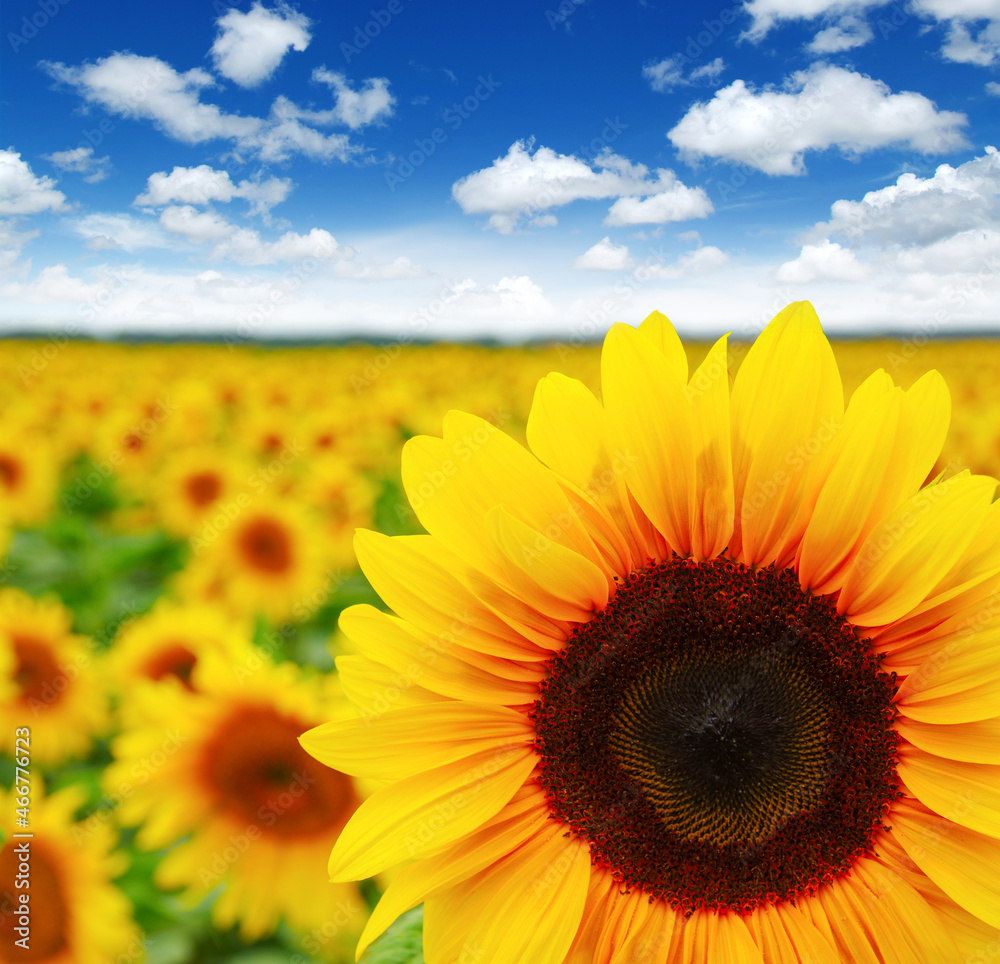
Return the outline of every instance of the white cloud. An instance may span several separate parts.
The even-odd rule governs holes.
[[[0,151],[0,215],[27,215],[40,213],[49,210],[61,210],[65,205],[66,198],[63,193],[55,189],[56,182],[47,176],[38,177],[32,171],[28,163],[22,160],[20,153],[8,149]]]
[[[642,199],[632,196],[619,199],[611,207],[604,223],[611,226],[625,226],[650,223],[658,224],[704,217],[713,212],[714,208],[704,189],[687,187],[675,178],[671,171],[661,172],[661,179],[664,183],[673,182],[658,193]]]
[[[73,231],[85,240],[87,247],[91,250],[121,250],[129,252],[144,248],[163,248],[171,246],[169,240],[163,233],[155,222],[139,219],[127,214],[103,213],[94,213],[70,223]]]
[[[649,277],[661,280],[669,280],[702,276],[713,273],[718,270],[730,261],[729,255],[724,252],[716,246],[709,245],[695,249],[681,256],[675,265],[652,264],[648,266]]]
[[[853,251],[844,248],[838,243],[826,240],[814,245],[805,245],[796,259],[784,263],[778,268],[777,278],[780,283],[799,284],[817,281],[857,281],[867,277],[867,268],[858,262]]]
[[[353,130],[378,122],[387,117],[392,115],[395,99],[388,91],[389,81],[385,78],[369,78],[364,81],[359,91],[354,91],[344,75],[321,67],[313,71],[312,80],[326,84],[334,92],[336,99],[334,108],[329,112],[321,112],[321,115],[344,124]]]
[[[146,190],[133,201],[135,205],[156,207],[177,202],[185,204],[206,204],[212,201],[228,202],[235,198],[242,198],[250,202],[252,210],[256,213],[260,213],[285,200],[293,189],[291,179],[273,178],[241,181],[237,184],[233,184],[227,171],[214,169],[205,164],[194,167],[174,167],[171,173],[157,172],[148,177]]]
[[[244,139],[256,133],[263,124],[259,118],[224,113],[217,106],[200,102],[200,91],[215,84],[211,76],[199,67],[180,74],[158,58],[125,53],[115,53],[92,64],[72,67],[59,63],[42,63],[48,72],[59,81],[75,88],[88,102],[98,104],[112,113],[135,119],[149,119],[170,136],[185,143],[194,144],[217,138]]]
[[[704,195],[701,205],[711,212],[711,205],[702,189],[684,187],[670,170],[658,169],[654,179],[647,167],[610,152],[603,153],[594,160],[594,167],[574,156],[558,154],[550,148],[540,147],[531,155],[532,142],[516,141],[505,156],[495,159],[492,165],[468,175],[453,184],[452,195],[466,214],[490,214],[488,225],[503,233],[511,233],[522,219],[544,217],[549,209],[581,199],[603,199],[615,197],[637,197],[666,193],[680,197],[687,192]],[[690,217],[704,214],[686,214]]]
[[[922,153],[945,153],[965,144],[960,128],[968,122],[964,114],[937,110],[931,101],[916,92],[892,93],[885,83],[839,67],[818,64],[806,71],[795,72],[784,84],[784,90],[766,89],[756,93],[741,79],[716,92],[711,101],[694,105],[667,136],[690,162],[706,155],[748,165],[771,175],[805,173],[804,152],[837,147],[851,155],[902,143]]]
[[[230,238],[237,229],[230,223],[213,212],[199,212],[190,205],[166,207],[160,214],[160,225],[168,232],[179,235],[191,243],[199,244],[211,241],[218,242]]]
[[[947,27],[946,39],[941,51],[946,60],[987,66],[1000,60],[1000,2],[996,0],[910,0],[906,12],[896,3],[881,17],[878,24],[884,37],[899,27],[910,12],[933,19]],[[886,0],[748,0],[744,8],[753,18],[753,23],[744,36],[758,42],[776,25],[783,21],[822,19],[830,25],[819,32],[808,47],[815,52],[828,54],[868,43],[873,35],[871,28],[860,16],[870,9],[887,6]],[[979,23],[975,31],[971,23]]]
[[[746,12],[753,16],[753,23],[745,35],[750,39],[756,41],[762,39],[771,28],[782,21],[795,20],[812,20],[822,17],[837,21],[854,16],[869,9],[883,5],[887,0],[749,0],[745,5]]]
[[[67,172],[83,174],[85,183],[96,183],[108,178],[110,171],[110,158],[106,156],[102,157],[95,157],[91,146],[81,146],[69,150],[56,152],[42,156],[59,169]]]
[[[366,80],[360,92],[350,90],[342,106],[339,98],[333,109],[325,111],[304,110],[282,95],[276,98],[266,119],[227,113],[215,105],[201,102],[201,91],[215,84],[208,72],[196,68],[181,74],[159,59],[117,52],[92,64],[73,67],[58,63],[42,63],[54,78],[76,89],[88,104],[98,104],[110,113],[134,119],[147,119],[172,138],[192,145],[218,139],[232,141],[240,151],[252,152],[265,161],[278,163],[299,152],[315,160],[346,160],[362,151],[342,132],[325,135],[308,124],[357,124],[367,117],[385,115],[383,78]]]
[[[333,122],[333,111],[323,112],[305,111],[283,96],[279,96],[273,102],[267,123],[254,137],[245,139],[242,144],[256,151],[261,160],[268,162],[279,162],[287,160],[297,152],[316,160],[335,160],[345,161],[360,153],[360,149],[352,144],[348,136],[339,132],[327,135],[301,122],[303,118],[314,123]]]
[[[900,176],[894,184],[865,194],[861,201],[837,200],[831,207],[831,219],[814,226],[808,234],[808,241],[836,234],[855,244],[866,243],[880,245],[927,245],[962,231],[981,226],[1000,225],[1000,154],[993,148],[987,148],[984,154],[955,168],[947,164],[940,165],[929,179],[908,172]]]
[[[822,54],[840,52],[867,44],[873,38],[873,32],[868,22],[856,16],[846,15],[836,23],[818,32],[808,46],[812,52]]]
[[[679,86],[688,86],[703,83],[711,84],[726,70],[722,57],[717,57],[712,61],[694,69],[685,77],[683,68],[689,61],[685,55],[677,54],[662,60],[645,65],[642,70],[642,76],[649,81],[651,88],[658,92],[667,92]]]
[[[398,256],[390,262],[379,264],[362,264],[354,260],[348,259],[334,261],[331,266],[330,272],[334,277],[368,281],[393,280],[419,277],[428,274],[427,270],[421,266],[413,263],[410,259],[404,256]]]
[[[231,8],[218,21],[219,33],[211,49],[212,58],[218,72],[243,87],[253,88],[270,78],[289,49],[304,51],[311,40],[308,17],[284,4],[279,4],[275,10],[265,9],[258,0],[247,13]]]
[[[947,59],[955,62],[975,64],[981,66],[989,66],[1000,61],[1000,19],[991,21],[980,28],[975,35],[966,23],[954,19],[949,22],[947,37],[942,49],[942,55]]]
[[[985,84],[985,89],[987,94],[993,96],[1000,96],[1000,83],[991,81]]]
[[[575,268],[586,270],[619,271],[628,269],[633,263],[627,246],[614,244],[609,237],[605,237],[574,260],[573,264]]]
[[[13,221],[0,219],[0,275],[8,275],[16,271],[24,272],[30,268],[30,262],[24,263],[18,262],[24,245],[38,236],[39,231],[23,232],[17,230]]]

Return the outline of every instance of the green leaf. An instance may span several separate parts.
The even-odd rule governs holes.
[[[360,964],[423,964],[422,941],[423,907],[422,905],[403,915],[376,941],[372,945],[362,958]]]

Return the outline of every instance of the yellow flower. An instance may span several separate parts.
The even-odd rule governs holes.
[[[31,782],[28,830],[13,826],[17,794],[0,791],[0,827],[8,839],[0,847],[0,961],[43,964],[104,964],[115,960],[143,961],[144,949],[140,934],[132,920],[129,902],[111,881],[127,869],[127,859],[123,853],[111,853],[116,838],[108,822],[84,829],[73,821],[73,813],[84,803],[84,793],[72,786],[45,798],[40,780]],[[18,930],[25,915],[14,913],[27,907],[27,934]],[[11,833],[32,833],[32,837],[11,838]],[[28,888],[16,886],[19,882],[28,881]],[[27,945],[14,943],[27,938]]]
[[[961,961],[996,937],[1000,914],[1000,688],[1000,504],[992,502],[996,480],[964,473],[921,489],[944,443],[950,406],[943,380],[932,372],[904,392],[880,371],[861,384],[845,411],[839,371],[810,304],[797,302],[780,313],[750,348],[730,389],[726,338],[720,339],[690,379],[684,349],[665,316],[655,312],[637,329],[615,324],[605,339],[602,361],[603,404],[575,380],[552,374],[539,383],[526,430],[533,456],[485,421],[452,411],[441,439],[416,437],[404,449],[402,480],[427,536],[389,538],[362,531],[355,542],[361,567],[396,617],[363,605],[344,612],[340,625],[361,654],[338,659],[341,676],[366,719],[320,726],[301,740],[311,753],[342,772],[393,781],[362,804],[331,852],[334,880],[363,879],[405,860],[361,936],[361,950],[404,910],[425,901],[424,948],[428,964],[480,958],[495,964],[736,961],[752,964]]]
[[[0,445],[0,518],[21,526],[31,526],[44,522],[53,508],[56,494],[57,472],[55,457],[49,444],[28,428],[5,420]]]
[[[71,633],[71,615],[57,600],[34,599],[19,589],[0,589],[0,725],[9,733],[16,727],[30,727],[33,743],[32,759],[37,763],[55,765],[71,758],[87,755],[94,737],[104,730],[108,721],[106,697],[94,674],[94,659],[85,638]]]
[[[126,825],[142,824],[135,840],[147,849],[169,846],[187,833],[191,837],[173,848],[160,862],[154,880],[163,888],[186,887],[186,897],[196,902],[223,884],[212,909],[216,926],[226,929],[238,921],[243,939],[252,940],[272,931],[283,917],[294,929],[320,931],[328,920],[337,919],[347,935],[358,935],[367,907],[353,884],[329,888],[324,856],[358,803],[358,791],[352,778],[320,766],[299,747],[296,737],[323,718],[349,712],[333,678],[307,677],[291,662],[275,667],[258,652],[235,664],[213,652],[205,652],[193,672],[194,693],[179,686],[143,687],[136,696],[144,705],[129,728],[112,743],[116,760],[104,774],[107,791],[124,797],[118,817]]]
[[[179,577],[179,589],[186,597],[219,603],[239,615],[263,614],[275,622],[297,619],[309,612],[315,598],[322,594],[330,574],[323,570],[323,546],[311,515],[297,504],[262,495],[256,497],[244,492],[214,514],[191,541],[194,559]]]
[[[109,673],[123,699],[130,702],[138,686],[172,677],[188,689],[193,689],[192,673],[201,655],[207,651],[215,652],[234,665],[245,661],[257,651],[249,641],[250,626],[234,624],[232,617],[216,608],[202,604],[186,604],[161,598],[150,612],[123,625],[106,657]]]
[[[197,536],[199,532],[221,508],[233,502],[246,485],[251,472],[250,468],[230,453],[206,446],[182,450],[173,454],[166,462],[153,487],[160,522],[173,533],[184,537]]]

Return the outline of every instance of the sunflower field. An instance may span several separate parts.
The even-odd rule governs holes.
[[[598,344],[264,346],[252,344],[116,344],[51,340],[0,340],[0,829],[0,960],[79,964],[263,964],[353,961],[358,939],[395,871],[378,872],[359,883],[329,883],[328,858],[343,827],[360,803],[398,776],[389,764],[364,777],[349,776],[307,754],[298,737],[315,727],[438,700],[407,667],[405,653],[374,670],[337,624],[347,606],[387,609],[357,566],[355,529],[406,537],[424,532],[404,494],[400,467],[403,444],[416,435],[440,436],[443,417],[456,408],[523,442],[538,379],[555,370],[578,379],[600,397],[602,351]],[[951,428],[929,478],[948,479],[964,471],[1000,477],[1000,346],[992,341],[835,341],[846,397],[878,368],[906,389],[930,368],[941,371],[952,395]],[[366,962],[420,962],[420,906],[406,913],[364,952]],[[19,871],[30,839],[31,957],[18,955]],[[692,371],[709,352],[709,344],[685,344]],[[734,377],[748,346],[732,345],[728,365]],[[473,454],[483,441],[472,427],[464,443]],[[354,668],[341,681],[334,662]]]

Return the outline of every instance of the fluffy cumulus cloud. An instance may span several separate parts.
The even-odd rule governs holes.
[[[66,196],[55,188],[55,181],[46,176],[36,176],[27,162],[22,159],[20,153],[8,149],[0,151],[0,216],[32,215],[51,210],[60,210],[66,205]]]
[[[678,54],[659,61],[649,63],[642,68],[642,76],[649,82],[652,89],[658,92],[668,92],[677,87],[714,83],[725,70],[724,60],[719,57],[684,74],[684,67],[689,62],[686,56]]]
[[[908,172],[900,176],[895,184],[867,193],[860,201],[838,200],[831,207],[831,219],[813,226],[807,240],[838,236],[854,244],[895,245],[927,245],[961,232],[976,228],[1000,225],[1000,153],[990,146],[984,154],[956,167],[946,164],[940,165],[932,177],[924,178]]]
[[[836,53],[865,45],[873,38],[873,30],[867,21],[857,16],[845,15],[836,22],[818,32],[808,46],[811,51],[820,54]]]
[[[744,36],[757,42],[783,21],[820,21],[827,25],[818,32],[808,47],[816,53],[838,52],[868,43],[875,34],[864,16],[870,11],[875,15],[877,28],[883,37],[889,37],[912,13],[944,26],[945,36],[941,51],[945,58],[953,61],[988,66],[1000,61],[1000,4],[995,0],[911,0],[905,7],[885,0],[747,0],[745,8],[754,20]]]
[[[88,183],[97,183],[109,177],[111,163],[109,156],[96,157],[91,146],[80,146],[73,149],[55,152],[43,156],[59,170],[83,175],[83,180]]]
[[[679,258],[675,264],[653,264],[648,266],[649,277],[659,280],[671,280],[698,277],[714,273],[730,262],[730,256],[716,246],[707,245],[686,253]]]
[[[114,250],[130,252],[147,248],[167,248],[171,246],[170,240],[154,221],[134,217],[128,214],[110,213],[93,213],[72,222],[69,226],[79,237],[83,238],[88,249],[97,251],[104,250]]]
[[[76,89],[87,102],[99,105],[110,113],[129,118],[151,120],[168,135],[185,143],[194,144],[217,138],[238,139],[249,138],[258,132],[263,123],[260,119],[225,113],[217,106],[200,102],[201,91],[215,84],[210,74],[198,67],[180,74],[158,58],[118,52],[90,64],[70,66],[59,63],[42,63],[56,80]]]
[[[453,184],[452,195],[466,214],[490,214],[488,225],[503,233],[510,233],[523,221],[534,221],[537,226],[555,223],[555,218],[547,213],[550,209],[582,199],[638,198],[661,194],[673,195],[676,203],[664,205],[659,222],[705,216],[714,209],[703,189],[685,187],[670,170],[658,169],[654,178],[647,167],[610,152],[602,153],[590,164],[572,155],[559,154],[549,148],[541,147],[531,154],[532,142],[516,141],[505,156],[495,159],[492,165],[468,175]],[[652,220],[646,216],[642,221],[626,220],[627,213],[608,223],[633,224]]]
[[[898,300],[884,309],[900,318],[904,303],[926,313],[930,304],[950,319],[967,323],[987,321],[988,305],[1000,296],[1000,153],[989,147],[984,154],[956,167],[941,164],[931,178],[905,173],[894,184],[866,194],[860,201],[843,199],[833,202],[830,221],[818,223],[803,236],[800,255],[777,268],[776,279],[781,284],[805,284],[817,281],[878,284],[883,293],[892,293]]]
[[[314,70],[312,77],[314,81],[326,84],[335,94],[335,106],[329,113],[330,120],[340,122],[353,130],[379,122],[392,115],[395,98],[388,92],[389,82],[386,78],[370,78],[364,81],[359,90],[353,89],[344,75],[322,67]]]
[[[839,27],[844,21],[856,20],[858,15],[868,10],[884,5],[885,0],[747,0],[745,8],[754,20],[746,34],[749,39],[759,41],[774,27],[784,21],[826,19],[834,27]]]
[[[211,54],[216,70],[222,75],[243,87],[254,88],[271,77],[289,49],[304,51],[310,42],[309,21],[306,16],[286,5],[280,4],[272,11],[256,1],[248,12],[230,9],[218,21],[219,33],[211,49]]]
[[[903,145],[925,154],[944,153],[966,145],[961,129],[967,122],[965,114],[937,109],[933,102],[916,92],[893,93],[885,83],[837,66],[818,64],[808,70],[794,73],[780,89],[754,90],[741,79],[716,92],[711,101],[694,105],[667,136],[689,162],[707,156],[747,165],[772,175],[804,174],[806,151],[837,147],[848,154],[858,154],[892,145]]]
[[[627,270],[633,263],[627,246],[614,244],[609,237],[605,237],[574,260],[573,264],[575,268],[586,270],[613,271]]]
[[[196,167],[185,167],[175,166],[169,174],[163,171],[148,176],[146,190],[133,201],[134,205],[156,207],[174,203],[203,205],[213,201],[228,202],[236,198],[247,200],[255,213],[261,213],[284,201],[293,189],[291,179],[273,178],[240,181],[237,185],[233,183],[227,171],[214,169],[204,164]]]
[[[777,280],[782,283],[797,284],[831,280],[836,281],[859,281],[867,276],[867,268],[858,262],[854,252],[844,248],[838,243],[825,240],[817,244],[804,245],[796,259],[783,263],[777,271]]]
[[[280,162],[300,153],[315,160],[346,160],[362,151],[343,133],[324,134],[314,126],[340,124],[354,128],[388,115],[392,103],[386,104],[387,82],[383,77],[363,81],[360,91],[354,91],[344,81],[345,93],[338,93],[333,108],[325,111],[305,110],[279,94],[266,118],[227,113],[214,104],[202,102],[202,92],[215,85],[210,74],[198,68],[181,73],[159,59],[120,51],[94,63],[76,66],[47,62],[42,65],[55,79],[75,89],[87,104],[95,104],[112,114],[138,120],[150,120],[167,135],[186,144],[198,144],[213,140],[229,140],[240,150],[268,162]]]

